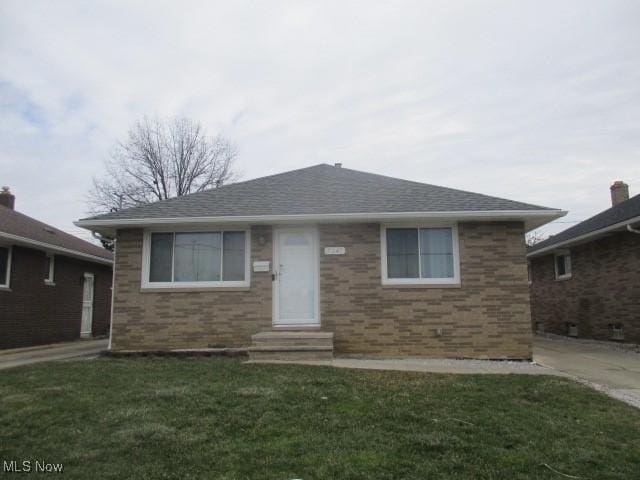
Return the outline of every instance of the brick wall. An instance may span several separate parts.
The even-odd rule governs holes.
[[[605,340],[609,340],[609,323],[623,323],[626,342],[640,343],[640,236],[629,232],[621,232],[614,235],[571,248],[572,278],[565,280],[555,281],[554,256],[551,254],[531,259],[533,281],[531,285],[531,305],[533,326],[540,322],[545,332],[566,335],[568,322],[576,323],[579,337]]]
[[[352,354],[373,354],[393,356],[500,357],[528,358],[532,355],[523,225],[516,223],[465,223],[459,225],[461,288],[390,287],[381,285],[380,238],[379,225],[325,225],[320,230],[320,246],[333,245],[348,246],[345,256],[321,256],[321,315],[324,328],[335,331],[334,345],[338,352]],[[442,337],[436,334],[437,329],[442,329]]]
[[[142,230],[119,230],[116,245],[116,273],[112,349],[137,349],[188,348],[215,346],[247,346],[251,335],[271,328],[271,273],[252,273],[250,289],[194,291],[183,291],[141,292]],[[271,227],[253,227],[251,233],[251,250],[252,260],[272,260]]]
[[[12,251],[10,291],[0,290],[0,348],[15,348],[74,340],[80,337],[83,285],[83,274],[86,272],[95,274],[93,336],[107,335],[109,328],[112,272],[110,267],[59,255],[55,255],[55,285],[44,284],[45,252],[28,248],[14,246]]]
[[[335,224],[319,226],[321,251],[325,246],[345,246],[346,255],[320,256],[321,329],[335,332],[335,346],[337,354],[363,354],[393,356],[413,355],[529,358],[531,354],[531,336],[523,225],[519,223],[464,223],[459,226],[462,288],[414,288],[382,287],[380,268],[380,228],[378,224]],[[238,290],[140,292],[143,231],[139,230],[118,231],[113,337],[113,349],[196,348],[210,346],[247,346],[251,334],[271,329],[272,290],[270,273],[252,273],[250,290]],[[272,227],[253,226],[251,236],[252,260],[272,260]],[[438,328],[442,329],[442,336],[435,335]]]

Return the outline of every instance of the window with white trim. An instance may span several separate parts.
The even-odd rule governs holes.
[[[47,254],[45,258],[44,281],[46,284],[53,285],[54,283],[55,260],[55,256],[52,254]]]
[[[556,280],[562,280],[571,278],[572,274],[571,261],[570,253],[568,252],[559,252],[554,255],[555,267],[555,276]]]
[[[409,284],[413,283],[430,284],[444,284],[459,283],[459,259],[457,237],[457,229],[453,226],[389,226],[382,229],[382,258],[383,284]]]
[[[0,287],[8,288],[10,279],[11,255],[11,247],[0,246]]]
[[[207,231],[147,232],[145,240],[145,267],[143,271],[143,287],[178,287],[191,286],[196,287],[219,286],[249,286],[249,233],[243,230],[217,230]]]

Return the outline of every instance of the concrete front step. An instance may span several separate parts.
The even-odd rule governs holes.
[[[252,336],[252,345],[255,346],[318,346],[333,347],[333,333],[329,332],[295,332],[291,331],[283,332],[276,331],[274,332],[262,332]]]
[[[307,331],[271,331],[256,334],[252,336],[252,346],[248,349],[251,360],[324,360],[333,358],[333,332]]]
[[[328,347],[332,347],[333,343],[332,339],[279,339],[277,340],[256,340],[252,341],[252,346],[258,347],[259,346],[283,346],[300,347],[311,346]]]
[[[333,332],[313,331],[298,331],[288,330],[284,331],[274,330],[272,331],[268,331],[257,333],[252,336],[252,340],[257,339],[268,339],[291,338],[318,338],[333,339]]]

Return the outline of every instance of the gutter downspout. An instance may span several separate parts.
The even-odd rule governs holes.
[[[115,285],[116,261],[116,238],[108,238],[104,237],[100,234],[94,231],[91,231],[92,236],[96,239],[102,242],[111,242],[113,246],[113,254],[112,277],[111,294],[110,317],[109,335],[108,350],[110,351],[112,347],[112,337],[114,309]]]
[[[628,231],[636,234],[640,234],[640,230],[636,229],[631,226],[631,224],[627,224],[627,229]]]
[[[108,350],[111,351],[112,347],[112,332],[113,328],[114,306],[115,290],[116,268],[116,259],[117,243],[116,239],[113,239],[113,247],[114,245],[113,253],[114,257],[112,269],[111,303],[110,310],[110,320],[109,335]]]
[[[94,231],[91,231],[92,237],[96,239],[101,242],[105,242],[108,243],[110,242],[115,244],[115,239],[107,237],[105,237],[98,233]]]

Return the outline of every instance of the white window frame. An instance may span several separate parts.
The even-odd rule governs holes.
[[[196,289],[219,288],[246,288],[250,287],[250,278],[251,236],[249,227],[214,227],[209,226],[198,228],[161,228],[145,229],[143,237],[142,268],[142,272],[141,285],[142,289]],[[240,232],[241,231],[245,233],[245,279],[242,281],[213,281],[169,282],[149,282],[150,267],[151,239],[151,233],[174,233],[174,249],[175,247],[175,233],[222,233],[226,231]],[[221,262],[221,269],[224,267]]]
[[[5,279],[0,279],[0,289],[5,290],[9,290],[10,288],[11,273],[12,259],[12,245],[0,245],[0,247],[7,248],[8,250],[7,262],[6,277]]]
[[[49,260],[49,269],[47,277],[43,280],[46,285],[55,286],[55,255],[52,253],[46,253],[46,256]]]
[[[460,259],[459,250],[458,227],[456,223],[404,223],[402,224],[382,224],[380,229],[381,259],[382,285],[460,285]],[[416,229],[427,228],[451,228],[452,232],[452,238],[453,266],[454,274],[452,278],[389,278],[387,270],[387,254],[386,233],[387,229],[401,229],[404,228]],[[418,239],[418,258],[420,263],[420,243]]]
[[[554,252],[554,264],[555,280],[569,280],[572,276],[572,267],[570,251],[568,250],[558,251]],[[558,271],[558,267],[557,258],[564,255],[565,259],[565,275],[559,275]]]

